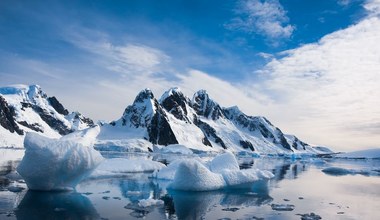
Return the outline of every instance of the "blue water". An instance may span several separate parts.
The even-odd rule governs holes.
[[[239,161],[241,169],[253,167],[272,171],[276,176],[268,183],[262,182],[254,183],[250,189],[240,190],[228,190],[205,192],[189,192],[167,191],[166,186],[169,182],[151,179],[149,173],[130,174],[120,178],[87,180],[78,185],[76,192],[35,192],[25,189],[20,191],[8,188],[11,186],[26,187],[24,181],[11,174],[18,162],[11,162],[0,165],[0,219],[126,219],[263,219],[301,219],[301,215],[314,213],[324,219],[380,219],[380,177],[376,175],[363,176],[359,175],[331,176],[321,172],[323,168],[334,166],[351,169],[369,169],[376,170],[380,168],[380,160],[342,160],[309,158],[301,160],[240,157]],[[104,155],[108,157],[143,157],[169,163],[178,156],[138,154],[124,154],[116,153]],[[164,201],[164,205],[152,206],[144,208],[138,206],[138,200],[151,198]],[[272,210],[272,204],[294,206],[293,211]]]

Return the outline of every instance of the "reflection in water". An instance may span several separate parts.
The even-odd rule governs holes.
[[[223,191],[195,192],[173,191],[169,191],[169,195],[165,199],[165,205],[169,205],[174,204],[174,209],[176,214],[179,219],[200,219],[208,212],[214,207],[219,206],[227,207],[232,206],[259,206],[270,203],[273,199],[268,195],[268,191],[269,193],[267,181],[258,182],[253,185],[252,190],[238,190],[234,189]],[[173,207],[165,207],[173,213]],[[173,202],[171,204],[169,197],[171,197]]]
[[[97,212],[90,201],[85,197],[78,193],[74,192],[50,192],[28,191],[16,210],[15,213],[18,220],[51,219],[98,219],[100,218]]]

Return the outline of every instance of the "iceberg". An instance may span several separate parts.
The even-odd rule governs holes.
[[[99,131],[99,126],[87,129],[74,134],[67,135],[59,139],[51,139],[40,135],[36,133],[27,133],[24,142],[25,154],[21,162],[17,168],[18,173],[23,177],[29,189],[34,190],[48,191],[57,190],[73,190],[78,183],[89,175],[103,160],[101,154],[92,147],[95,140],[96,136]]]
[[[154,161],[146,159],[134,159],[116,158],[112,158],[106,160],[99,165],[92,173],[88,178],[102,178],[107,177],[122,176],[128,173],[151,172],[162,169],[167,166],[159,162]]]
[[[225,186],[225,182],[222,175],[215,173],[211,172],[205,165],[196,160],[188,160],[180,163],[176,171],[173,182],[167,187],[170,189],[188,191],[205,191],[221,189]]]
[[[161,179],[172,180],[168,186],[168,189],[184,191],[206,191],[230,188],[244,188],[251,187],[252,183],[266,181],[274,176],[271,172],[254,169],[250,169],[240,170],[238,163],[235,157],[232,153],[227,152],[221,155],[217,156],[211,161],[206,164],[199,159],[187,159],[177,160],[173,162],[166,167],[152,174],[154,178]]]

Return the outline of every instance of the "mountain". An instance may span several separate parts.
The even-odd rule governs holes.
[[[93,121],[78,112],[74,112],[70,113],[58,100],[56,97],[48,97],[46,93],[37,85],[14,85],[0,88],[0,147],[22,147],[24,136],[26,132],[34,132],[42,134],[48,137],[59,137],[70,133],[74,131],[83,129],[94,125]]]
[[[205,90],[201,90],[195,93],[191,99],[183,94],[179,88],[171,88],[157,100],[150,89],[145,89],[137,95],[132,105],[126,108],[121,118],[103,126],[99,137],[98,148],[102,150],[139,150],[143,151],[152,150],[154,145],[160,145],[165,146],[175,144],[185,145],[195,151],[220,151],[226,149],[237,152],[243,151],[263,153],[285,153],[298,152],[321,153],[320,149],[312,146],[300,140],[296,136],[285,134],[264,117],[246,115],[237,106],[226,108],[221,106],[209,96]]]

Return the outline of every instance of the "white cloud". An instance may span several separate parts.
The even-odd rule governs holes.
[[[370,14],[370,16],[376,16],[380,15],[380,0],[367,0],[364,6],[364,7]]]
[[[294,133],[311,142],[346,148],[378,146],[380,142],[380,132],[379,128],[380,118],[380,46],[379,42],[380,36],[380,18],[372,15],[380,11],[377,7],[379,1],[368,1],[365,7],[369,10],[369,16],[358,23],[347,28],[330,34],[324,37],[316,43],[305,45],[295,49],[283,52],[284,58],[274,59],[258,72],[264,82],[256,86],[261,87],[261,91],[271,95],[272,102],[268,108],[268,116],[279,123],[279,127],[287,127],[290,133]]]
[[[296,27],[287,23],[289,19],[286,14],[286,12],[278,0],[268,0],[264,1],[256,0],[241,0],[237,9],[236,10],[237,17],[233,18],[225,27],[231,30],[241,30],[250,33],[255,33],[266,36],[271,39],[285,38],[289,38],[292,34],[295,28]]]

